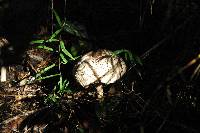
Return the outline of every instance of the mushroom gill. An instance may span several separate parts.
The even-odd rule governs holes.
[[[85,88],[87,88],[92,84],[97,84],[96,88],[97,90],[97,95],[99,99],[103,98],[103,84],[107,84],[114,83],[124,75],[127,69],[126,65],[122,58],[118,57],[118,56],[113,54],[113,52],[105,49],[103,49],[96,51],[92,51],[85,54],[76,65],[75,68],[75,77],[76,79],[80,84],[82,86]]]

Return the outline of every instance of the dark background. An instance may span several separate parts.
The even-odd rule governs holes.
[[[105,132],[115,131],[118,132],[142,132],[139,128],[143,127],[145,132],[179,132],[196,133],[200,131],[199,124],[199,78],[192,80],[189,79],[199,62],[181,73],[177,72],[199,54],[200,46],[200,2],[197,0],[156,0],[154,2],[150,0],[105,0],[98,1],[92,0],[83,0],[85,1],[75,0],[67,1],[61,1],[54,1],[54,8],[61,16],[72,22],[77,22],[86,27],[89,38],[94,48],[105,48],[113,50],[123,49],[127,49],[138,55],[143,57],[143,67],[141,67],[142,79],[135,75],[135,72],[130,72],[129,76],[129,80],[137,82],[136,92],[141,93],[141,97],[145,100],[143,109],[137,117],[130,116],[127,112],[131,112],[132,101],[128,102],[128,98],[123,102],[127,104],[128,111],[122,105],[122,114],[112,123],[106,125]],[[28,43],[31,39],[33,34],[41,23],[47,23],[51,22],[50,17],[50,2],[43,0],[14,0],[9,2],[9,6],[4,11],[0,18],[1,24],[1,36],[6,36],[12,45],[14,46],[15,52],[14,56],[20,59],[20,55],[28,47]],[[17,62],[5,52],[2,56],[9,63]],[[170,89],[172,96],[171,103],[168,97],[167,90]],[[11,58],[9,62],[7,57]]]

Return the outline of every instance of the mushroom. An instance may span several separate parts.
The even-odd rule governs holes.
[[[127,67],[125,63],[122,58],[121,58],[116,55],[111,51],[105,49],[101,49],[97,51],[93,51],[89,52],[83,56],[82,57],[79,62],[75,65],[75,73],[74,75],[79,84],[85,88],[90,88],[88,87],[92,84],[96,85],[97,95],[98,99],[102,99],[103,97],[103,84],[107,84],[107,85],[115,82],[122,77],[125,73],[127,69]]]
[[[0,59],[0,69],[1,69],[0,73],[1,75],[0,82],[5,82],[6,80],[6,68],[7,67],[3,66],[3,61],[4,60]],[[0,54],[0,56],[2,51],[1,50],[4,46],[5,47],[9,45],[9,44],[8,40],[4,38],[0,37]]]

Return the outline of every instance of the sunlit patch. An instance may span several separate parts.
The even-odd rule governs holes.
[[[116,56],[112,56],[113,54],[111,51],[107,50],[100,50],[96,52],[94,52],[92,51],[83,56],[76,66],[75,69],[75,77],[78,82],[84,87],[86,88],[91,84],[92,84],[96,83],[101,85],[102,83],[107,84],[114,83],[114,82],[122,77],[126,71],[127,68],[125,63],[122,58]],[[100,92],[100,89],[102,94],[104,92],[98,87],[97,87]]]

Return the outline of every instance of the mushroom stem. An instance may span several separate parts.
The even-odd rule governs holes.
[[[98,99],[103,99],[103,85],[99,85],[99,87],[98,85],[96,89],[97,91],[97,95]]]
[[[6,80],[6,69],[3,65],[1,68],[1,81],[0,79],[1,82],[5,82]]]
[[[0,59],[0,70],[1,68],[0,73],[1,76],[0,77],[0,82],[5,82],[6,80],[6,67],[2,66],[3,64],[3,60]],[[9,43],[7,39],[2,37],[0,37],[0,55],[2,54],[2,49],[1,48],[2,48],[9,45]],[[9,50],[13,50],[12,49],[10,46],[11,49]]]

